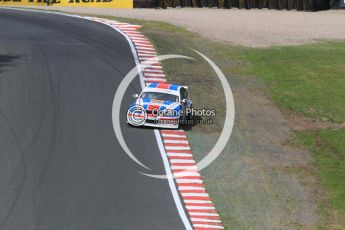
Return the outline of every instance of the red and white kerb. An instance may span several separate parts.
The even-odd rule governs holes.
[[[175,182],[180,195],[182,198],[184,206],[187,211],[189,218],[194,230],[205,230],[224,229],[219,216],[211,199],[204,186],[204,183],[198,170],[186,134],[183,130],[160,130],[164,147],[170,164],[171,170],[175,178]],[[144,67],[143,73],[145,85],[153,82],[164,83],[167,81],[161,64],[157,57],[157,53],[149,39],[138,30],[142,26],[128,24],[105,19],[93,18],[90,20],[98,21],[120,30],[128,36],[134,44],[140,62],[150,60],[151,67]]]

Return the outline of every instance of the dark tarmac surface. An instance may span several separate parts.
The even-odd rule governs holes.
[[[118,85],[130,69],[135,65],[132,53],[126,39],[114,30],[98,23],[65,16],[0,9],[0,178],[0,230],[95,230],[128,229],[173,230],[184,229],[167,181],[147,177],[137,172],[161,173],[165,170],[153,131],[149,129],[137,129],[128,127],[125,122],[125,115],[121,121],[123,134],[130,148],[139,160],[150,167],[152,171],[145,170],[131,160],[120,147],[114,134],[111,117],[112,102]],[[140,86],[138,78],[127,91],[122,106],[124,115],[127,107],[133,99],[129,96],[140,91]]]

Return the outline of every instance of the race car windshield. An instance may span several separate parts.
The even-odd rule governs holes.
[[[178,101],[178,96],[171,94],[164,93],[152,92],[143,92],[141,96],[141,98],[146,99],[150,99],[166,101]]]

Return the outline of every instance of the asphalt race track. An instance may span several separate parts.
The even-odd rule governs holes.
[[[122,106],[123,119],[121,119],[123,134],[130,148],[139,160],[153,170],[146,170],[132,161],[121,148],[117,141],[112,127],[111,112],[114,95],[119,84],[127,73],[135,64],[129,45],[125,38],[114,30],[98,23],[80,19],[57,15],[0,9],[0,230],[115,230],[119,229],[142,230],[175,230],[184,229],[167,181],[146,177],[138,172],[163,173],[164,169],[162,160],[153,131],[149,129],[138,129],[127,127],[125,120],[125,109],[132,100],[131,95],[140,91],[139,79],[135,80],[127,91]]]

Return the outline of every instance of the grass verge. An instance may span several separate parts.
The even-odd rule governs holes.
[[[280,47],[265,49],[245,49],[246,56],[252,64],[249,73],[257,75],[265,82],[269,89],[269,94],[274,101],[281,107],[290,111],[295,112],[316,120],[340,123],[345,122],[345,108],[344,104],[345,94],[345,66],[344,62],[345,56],[345,42],[328,42],[323,43],[304,45],[300,46]]]
[[[295,113],[309,118],[313,121],[320,121],[333,124],[345,122],[345,66],[343,61],[345,57],[345,42],[325,42],[314,44],[285,47],[277,47],[265,49],[244,49],[245,55],[251,63],[251,67],[242,70],[247,73],[259,76],[265,83],[267,87],[267,93],[280,108],[287,113]],[[319,210],[321,214],[321,221],[319,225],[320,229],[345,229],[345,129],[324,129],[320,128],[313,130],[306,130],[296,131],[296,139],[313,154],[314,166],[313,173],[317,176],[322,187],[326,190],[327,197],[320,203]]]
[[[328,196],[328,201],[324,202],[320,209],[320,210],[324,215],[324,220],[325,226],[320,226],[320,228],[339,229],[344,229],[345,225],[345,130],[325,129],[317,130],[300,131],[296,132],[296,135],[303,145],[307,147],[313,154],[315,167],[314,170],[320,180],[320,182],[327,192]]]

